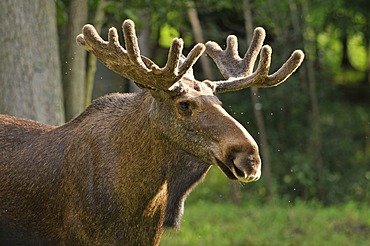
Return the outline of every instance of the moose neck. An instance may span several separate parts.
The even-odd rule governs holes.
[[[161,224],[166,227],[173,227],[178,228],[180,224],[185,198],[191,190],[199,181],[203,179],[210,166],[180,149],[168,139],[164,138],[157,126],[154,117],[151,117],[151,112],[147,110],[154,107],[156,102],[149,92],[144,92],[136,95],[138,100],[132,102],[140,104],[131,108],[137,112],[133,113],[135,120],[131,120],[127,122],[130,126],[122,124],[122,122],[118,123],[121,138],[117,139],[117,148],[122,158],[120,162],[121,171],[120,174],[122,190],[129,189],[124,199],[130,196],[136,196],[129,199],[132,202],[140,202],[132,206],[142,210],[140,212],[147,216],[153,216],[157,209],[162,209],[164,213]],[[127,160],[135,160],[134,164]],[[127,128],[134,132],[128,133]],[[128,154],[127,149],[133,150]],[[129,186],[134,184],[134,188]],[[146,203],[142,203],[145,199]]]
[[[78,144],[79,150],[83,146],[90,130],[95,127],[94,123],[90,123],[92,117],[95,121],[105,121],[104,129],[94,129],[94,143],[89,148],[100,148],[95,150],[92,172],[98,171],[99,173],[89,174],[95,182],[94,186],[101,187],[101,194],[118,206],[115,210],[117,223],[120,217],[124,219],[138,218],[137,214],[142,214],[141,219],[129,222],[139,225],[148,234],[149,227],[158,228],[152,232],[160,236],[164,227],[179,227],[183,210],[183,206],[186,196],[191,190],[205,175],[208,170],[209,166],[190,154],[186,153],[168,139],[164,138],[160,131],[150,110],[154,107],[156,102],[149,92],[144,91],[140,93],[131,95],[119,94],[110,95],[99,99],[82,115],[73,121],[84,126],[84,131],[76,134],[84,135]],[[114,194],[103,194],[108,182],[114,187]],[[87,194],[87,198],[97,193],[96,188],[91,190],[91,195]],[[99,132],[109,130],[110,134],[99,134]],[[124,211],[118,211],[120,207],[130,208]],[[102,153],[100,158],[96,158],[97,153]],[[108,135],[105,140],[100,137]],[[95,202],[99,204],[99,197]],[[106,208],[101,210],[106,213]],[[109,167],[103,166],[109,163]],[[109,175],[103,174],[108,171]]]

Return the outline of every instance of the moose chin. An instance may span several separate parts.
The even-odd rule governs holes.
[[[229,92],[251,87],[265,88],[275,86],[283,82],[300,66],[304,56],[298,49],[277,72],[269,75],[271,48],[263,43],[265,33],[262,28],[256,28],[250,47],[243,58],[239,57],[236,36],[229,36],[225,51],[216,43],[197,44],[186,57],[182,55],[183,41],[177,38],[172,41],[166,65],[161,68],[148,58],[140,54],[133,22],[127,19],[123,24],[125,48],[120,45],[116,28],[109,29],[108,41],[103,40],[92,25],[85,25],[77,39],[78,44],[93,54],[111,70],[137,83],[142,91],[132,94],[111,94],[97,99],[75,119],[59,127],[49,126],[36,122],[0,114],[0,244],[12,245],[159,245],[161,236],[166,227],[179,227],[186,196],[205,176],[211,166],[216,166],[230,179],[242,182],[257,181],[261,174],[261,161],[257,144],[244,127],[228,114],[217,97],[217,93]],[[204,51],[214,60],[225,80],[219,81],[197,81],[192,73],[192,66]],[[259,52],[261,57],[255,72],[253,68]]]

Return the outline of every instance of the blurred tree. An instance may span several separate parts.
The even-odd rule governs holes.
[[[191,24],[195,40],[198,43],[206,43],[206,40],[204,39],[203,32],[202,28],[195,5],[193,1],[189,1],[187,10],[188,14],[189,20]],[[206,78],[210,80],[214,79],[211,66],[210,64],[210,60],[205,57],[206,56],[202,56],[200,57],[200,61],[202,68],[203,72]]]
[[[63,63],[63,72],[62,72],[64,87],[65,116],[67,121],[69,121],[83,111],[85,107],[85,93],[86,89],[85,87],[86,65],[86,52],[76,44],[76,36],[81,33],[81,28],[87,23],[88,11],[88,5],[87,0],[71,0],[69,4],[67,33],[66,42],[66,53],[65,60]]]
[[[95,76],[97,59],[94,55],[93,55],[89,53],[87,54],[88,58],[87,63],[86,79],[85,83],[86,85],[85,89],[84,106],[86,107],[91,103]],[[98,2],[96,8],[94,19],[92,23],[100,34],[101,30],[101,29],[103,25],[105,16],[105,8],[107,4],[106,0],[98,0]]]
[[[324,175],[323,168],[323,160],[321,150],[322,152],[320,115],[319,104],[317,93],[316,83],[317,83],[315,72],[314,63],[314,54],[312,54],[315,50],[314,46],[315,40],[312,40],[309,35],[304,35],[303,40],[306,51],[306,61],[305,66],[307,75],[306,80],[308,84],[311,107],[311,111],[310,124],[312,133],[308,145],[309,148],[308,153],[312,154],[313,160],[313,166],[317,173],[317,178],[316,189],[320,200],[324,199],[324,194],[320,191],[324,190],[323,183]],[[309,33],[314,33],[311,27],[307,21],[309,11],[308,7],[308,0],[302,0],[302,12],[304,17],[303,28],[304,32]]]
[[[62,91],[59,56],[58,52],[56,16],[55,5],[54,1],[45,0],[23,1],[2,0],[0,3],[0,41],[1,45],[0,54],[0,113],[8,114],[31,119],[50,124],[57,125],[64,123]]]

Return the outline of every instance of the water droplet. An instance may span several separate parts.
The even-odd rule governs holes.
[[[260,103],[256,103],[254,106],[256,110],[261,110],[262,108],[262,104]]]

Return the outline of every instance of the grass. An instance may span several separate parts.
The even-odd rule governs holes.
[[[337,246],[344,245],[370,245],[370,211],[366,205],[360,205],[353,203],[332,207],[324,207],[314,203],[307,204],[300,202],[295,204],[280,202],[274,204],[262,205],[247,203],[238,206],[228,203],[214,203],[203,201],[199,201],[185,206],[185,211],[180,231],[167,230],[162,238],[161,246],[192,246],[203,245],[224,246],[283,245],[318,245],[333,245]]]

